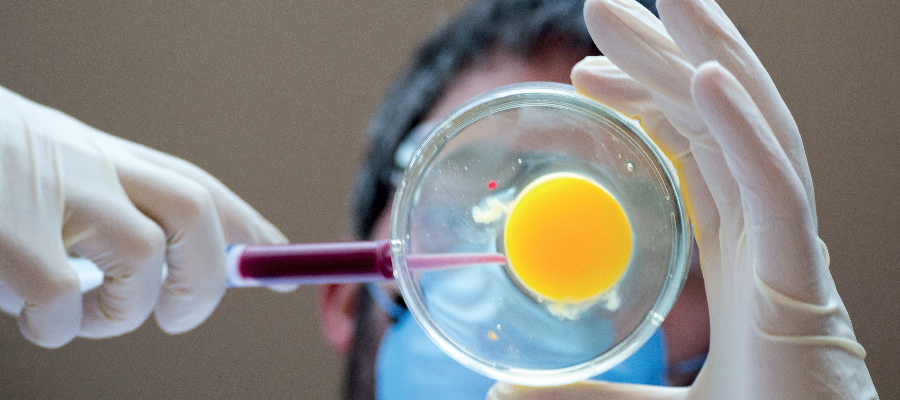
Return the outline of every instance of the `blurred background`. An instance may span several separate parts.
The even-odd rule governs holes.
[[[186,159],[215,175],[280,228],[294,242],[334,241],[347,237],[349,230],[347,198],[356,164],[364,152],[365,126],[386,87],[423,37],[462,6],[462,0],[381,1],[377,2],[208,0],[128,2],[108,0],[69,2],[6,0],[0,3],[0,85],[71,115],[105,131]],[[900,398],[897,361],[900,357],[900,297],[896,268],[900,253],[900,131],[900,23],[900,8],[894,0],[820,2],[811,0],[720,0],[720,4],[740,27],[772,75],[803,132],[817,196],[821,235],[829,247],[834,278],[853,320],[858,339],[868,350],[867,364],[882,398]],[[315,287],[305,287],[286,295],[262,289],[229,290],[216,312],[199,328],[179,336],[164,335],[151,320],[134,333],[103,341],[78,339],[59,350],[45,350],[23,340],[12,317],[0,315],[0,398],[254,398],[339,399],[344,361],[327,346],[318,326]]]

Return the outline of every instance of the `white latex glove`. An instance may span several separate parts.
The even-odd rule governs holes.
[[[30,101],[0,87],[0,272],[0,308],[17,316],[22,333],[32,342],[45,347],[60,347],[77,336],[93,338],[115,336],[138,328],[154,311],[157,323],[165,332],[178,333],[192,329],[208,317],[222,297],[226,286],[225,243],[284,243],[285,236],[212,176],[186,161],[98,131],[62,113]],[[66,259],[69,253],[94,261],[107,276],[100,287],[82,295],[77,277]],[[163,283],[161,268],[167,262],[168,274]]]
[[[661,21],[632,0],[599,0],[586,2],[585,17],[593,39],[606,57],[588,58],[573,69],[573,82],[578,90],[626,114],[640,118],[646,130],[669,156],[679,173],[699,248],[711,320],[711,344],[708,358],[692,388],[672,388],[588,382],[553,388],[527,388],[498,383],[488,397],[494,399],[696,399],[817,399],[874,398],[878,397],[864,362],[865,351],[856,341],[849,318],[830,275],[828,252],[818,236],[812,182],[796,124],[764,68],[721,9],[712,0],[658,0]]]

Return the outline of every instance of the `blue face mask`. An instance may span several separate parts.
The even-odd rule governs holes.
[[[376,361],[376,384],[377,398],[382,400],[403,399],[484,399],[489,389],[496,382],[467,368],[447,355],[436,345],[429,338],[416,322],[408,311],[394,311],[397,321],[386,333],[382,341]],[[602,381],[658,385],[665,385],[665,345],[662,333],[658,330],[637,352],[620,364],[595,378]]]

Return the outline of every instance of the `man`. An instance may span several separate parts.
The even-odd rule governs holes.
[[[407,68],[393,84],[370,125],[371,150],[359,173],[353,196],[355,232],[359,239],[383,239],[389,237],[389,201],[406,161],[395,160],[396,149],[419,127],[441,119],[459,104],[484,91],[508,84],[530,81],[548,81],[568,83],[572,67],[585,57],[599,54],[583,23],[583,1],[504,1],[476,1],[424,43]],[[322,288],[323,328],[333,347],[349,354],[347,385],[349,398],[373,398],[376,387],[380,398],[424,396],[427,392],[431,398],[483,398],[492,381],[465,369],[445,356],[418,331],[406,338],[407,342],[420,340],[427,351],[411,352],[394,361],[399,352],[407,352],[411,343],[395,352],[385,335],[395,336],[418,327],[404,320],[398,329],[397,319],[404,319],[404,311],[392,311],[393,317],[385,310],[404,310],[395,288],[387,289],[398,305],[376,306],[372,296],[384,297],[378,287],[354,285],[329,285]],[[644,383],[689,384],[702,364],[708,347],[708,321],[702,280],[696,259],[686,289],[665,323],[662,337],[667,377],[647,366],[643,376],[619,376],[615,370],[600,379]],[[652,1],[646,5],[653,11]]]
[[[488,394],[492,399],[697,398],[784,398],[801,399],[878,398],[864,361],[865,351],[856,341],[850,321],[829,273],[827,249],[818,237],[812,184],[797,126],[762,65],[720,8],[711,0],[659,0],[659,19],[633,0],[589,0],[583,9],[586,25],[604,57],[589,57],[573,68],[571,76],[577,90],[638,119],[676,167],[685,192],[703,272],[703,282],[694,274],[663,326],[670,361],[687,361],[708,348],[709,355],[690,388],[590,383],[547,388],[530,388],[497,383]],[[440,117],[461,101],[491,87],[523,80],[567,80],[558,70],[575,55],[589,53],[558,24],[542,24],[525,11],[542,8],[529,2],[521,5],[522,16],[505,20],[500,17],[513,6],[506,1],[476,3],[422,48],[406,73],[397,81],[372,125],[373,149],[361,173],[354,203],[359,237],[384,237],[387,223],[385,205],[389,199],[393,151],[415,124]],[[443,364],[438,372],[428,369],[436,359],[417,356],[428,351],[413,340],[391,346],[393,336],[414,337],[402,328],[402,308],[379,300],[392,315],[401,315],[401,322],[392,325],[389,317],[371,304],[381,290],[372,290],[372,297],[357,287],[329,286],[322,291],[324,326],[334,344],[352,353],[348,380],[350,398],[370,398],[375,388],[382,398],[406,394],[433,398],[461,388],[482,385]],[[484,32],[516,24],[547,35],[518,46],[525,33],[488,35]],[[407,365],[424,370],[424,374],[391,381]],[[482,44],[480,51],[458,50],[473,42]],[[477,397],[478,388],[455,398]],[[379,352],[377,343],[385,329],[387,333]],[[421,385],[422,393],[408,390]]]

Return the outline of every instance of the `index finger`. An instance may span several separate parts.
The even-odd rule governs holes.
[[[29,237],[32,241],[31,245],[44,251],[40,253],[34,252],[33,248],[0,242],[0,281],[4,281],[4,286],[16,287],[15,296],[21,300],[22,307],[16,311],[18,315],[19,328],[24,336],[39,346],[50,348],[61,347],[75,338],[81,325],[82,309],[81,295],[77,278],[73,271],[67,268],[66,259],[62,241],[58,238]]]
[[[206,319],[213,311],[224,294],[227,280],[225,266],[225,240],[215,205],[208,191],[201,185],[173,171],[139,160],[134,160],[117,166],[123,188],[136,207],[161,227],[166,237],[166,260],[168,271],[155,311],[156,320],[163,330],[170,333],[180,333],[194,328]]]
[[[665,29],[681,50],[695,67],[707,61],[716,61],[732,74],[748,93],[766,120],[779,143],[786,153],[806,192],[813,216],[815,213],[812,181],[798,128],[791,114],[769,75],[760,61],[734,25],[721,8],[713,0],[659,0],[657,6]]]
[[[157,167],[173,171],[183,177],[200,185],[210,194],[215,206],[225,239],[228,244],[280,244],[287,243],[287,239],[279,230],[236,194],[226,187],[223,183],[199,167],[187,161],[142,145],[116,137],[97,132],[98,139],[112,143],[117,146],[122,146],[143,161]]]

